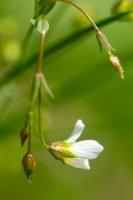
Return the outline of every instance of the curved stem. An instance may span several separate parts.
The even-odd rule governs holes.
[[[49,2],[56,2],[57,1],[66,3],[71,5],[80,11],[90,22],[95,30],[99,30],[95,23],[89,15],[81,8],[76,4],[68,0],[52,0]]]
[[[45,54],[45,61],[49,56],[53,55],[62,50],[70,45],[72,45],[80,39],[84,37],[93,31],[92,27],[86,27],[88,28],[80,29],[80,30],[73,33],[69,35],[64,38],[59,42],[60,41],[54,42],[56,43],[46,49]],[[36,53],[30,58],[26,61],[18,64],[7,73],[0,77],[0,87],[17,77],[21,75],[33,65],[36,61],[38,57],[38,53]],[[125,16],[129,15],[132,12],[130,11],[126,12],[125,12],[115,15],[114,15],[105,19],[101,20],[98,22],[97,23],[98,27],[101,27],[106,26],[120,19]]]
[[[40,86],[38,97],[38,113],[39,127],[39,131],[42,142],[47,149],[49,148],[47,144],[44,139],[42,129],[42,112],[41,114],[42,107],[42,103],[41,92],[41,88]]]

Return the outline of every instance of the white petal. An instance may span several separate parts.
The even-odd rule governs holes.
[[[80,168],[88,170],[90,169],[89,163],[87,159],[77,158],[65,158],[64,162],[66,162],[64,163],[73,167]]]
[[[95,159],[103,150],[104,149],[102,145],[100,145],[97,141],[91,140],[84,140],[86,141],[81,141],[73,144],[69,149],[71,151],[77,156],[81,158],[90,159],[88,160],[92,159]]]
[[[78,120],[75,125],[74,129],[71,135],[66,141],[66,142],[71,143],[75,142],[80,136],[85,126],[82,121],[83,120]]]

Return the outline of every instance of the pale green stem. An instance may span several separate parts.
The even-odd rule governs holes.
[[[43,135],[42,126],[42,111],[41,113],[42,107],[42,101],[41,92],[41,88],[40,86],[38,97],[38,113],[39,127],[39,132],[42,142],[47,149],[49,148],[47,144],[44,139]]]
[[[41,84],[40,82],[40,86],[38,94],[38,110],[39,126],[39,131],[42,142],[47,149],[48,149],[48,146],[44,139],[43,135],[42,126],[42,112],[41,114],[42,108],[42,101],[41,88]],[[40,43],[39,55],[36,71],[36,73],[41,73],[42,71],[43,54],[44,52],[44,44],[45,34],[43,32],[44,28],[44,24],[43,22],[42,31]],[[44,20],[43,21],[44,23]]]
[[[37,72],[41,72],[42,70],[42,63],[43,59],[44,47],[45,34],[42,33],[41,36],[40,43],[39,54],[37,66],[36,70]],[[44,27],[41,28],[44,29]],[[43,31],[43,30],[42,29],[42,31]]]
[[[25,48],[26,48],[29,40],[34,28],[35,27],[31,24],[28,29],[24,38],[22,42],[22,51],[25,52]],[[36,13],[38,2],[38,0],[35,0],[34,13],[34,17],[32,18],[36,18],[36,16],[37,18]]]
[[[31,137],[33,130],[33,110],[32,106],[31,106],[28,113],[29,123],[29,130],[28,143],[28,152],[31,152]]]
[[[71,5],[80,11],[90,22],[95,30],[95,31],[99,30],[95,23],[89,15],[82,9],[76,4],[68,0],[51,0],[48,2],[53,3],[51,2],[56,2],[57,1],[66,3]]]

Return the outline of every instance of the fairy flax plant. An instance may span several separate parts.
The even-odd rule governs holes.
[[[32,152],[32,140],[31,142],[33,132],[34,122],[34,110],[36,102],[38,107],[38,128],[41,139],[44,146],[54,157],[55,159],[59,160],[63,163],[77,168],[90,169],[89,160],[94,159],[104,150],[103,146],[94,140],[85,140],[77,142],[77,140],[80,136],[85,126],[80,118],[76,123],[74,129],[71,136],[66,140],[62,141],[58,141],[47,144],[43,134],[42,119],[42,88],[47,91],[50,96],[54,99],[54,96],[47,82],[44,74],[42,70],[43,63],[44,49],[44,45],[46,38],[46,34],[49,28],[49,24],[46,18],[47,14],[52,11],[57,2],[56,0],[35,0],[35,5],[34,16],[31,20],[31,25],[26,35],[25,39],[23,43],[23,48],[25,47],[32,33],[33,29],[37,30],[40,37],[40,43],[38,56],[35,73],[33,78],[30,96],[29,101],[29,108],[27,112],[25,122],[23,127],[20,132],[21,144],[23,147],[27,141],[27,151],[22,159],[22,163],[24,171],[30,183],[31,181],[31,176],[33,172],[36,167],[36,161],[35,157]],[[124,72],[120,61],[118,57],[114,53],[114,49],[109,42],[107,38],[104,34],[98,27],[90,16],[79,6],[72,1],[66,0],[58,0],[59,2],[68,4],[68,5],[72,6],[82,13],[87,19],[91,25],[95,33],[99,46],[101,53],[103,46],[107,53],[112,66],[119,74],[122,79],[124,78]]]

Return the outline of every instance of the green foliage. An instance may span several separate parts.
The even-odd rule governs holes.
[[[108,62],[106,54],[100,54],[98,50],[96,41],[91,27],[76,30],[77,26],[71,27],[71,21],[76,13],[73,13],[63,7],[56,6],[47,17],[50,23],[50,28],[46,38],[46,49],[44,53],[44,68],[47,79],[55,95],[54,101],[44,92],[43,98],[43,119],[44,133],[48,142],[59,140],[66,138],[72,130],[75,120],[80,117],[85,121],[86,127],[84,138],[98,139],[103,145],[105,150],[99,159],[91,163],[92,167],[91,171],[87,172],[80,170],[66,167],[53,159],[44,149],[38,136],[38,131],[35,124],[32,146],[33,144],[33,152],[37,157],[38,164],[34,174],[34,182],[29,186],[22,170],[21,161],[25,151],[21,150],[20,143],[19,132],[23,125],[27,108],[29,93],[38,53],[38,37],[35,32],[25,50],[28,52],[25,59],[14,68],[11,64],[0,59],[0,65],[1,69],[0,80],[1,85],[0,92],[0,112],[1,116],[0,125],[0,175],[1,179],[0,188],[0,195],[2,200],[7,200],[11,198],[15,200],[31,199],[34,200],[38,199],[59,200],[65,199],[76,200],[86,200],[90,199],[111,200],[132,200],[133,192],[133,163],[132,159],[133,123],[132,124],[133,116],[132,102],[133,96],[132,87],[133,83],[132,38],[133,33],[132,26],[132,22],[119,22],[120,15],[108,17],[109,13],[114,2],[113,0],[105,1],[97,1],[90,2],[99,12],[95,14],[99,22],[98,26],[102,27],[104,32],[108,37],[113,45],[117,50],[117,54],[121,58],[125,73],[125,81],[121,80],[113,70]],[[0,3],[1,18],[9,17],[13,15],[19,29],[19,34],[14,36],[21,43],[19,35],[26,32],[31,17],[28,13],[32,13],[32,8],[28,6],[33,4],[33,0],[19,2],[15,0],[10,3],[3,0]],[[16,5],[21,4],[23,5],[16,12]],[[60,17],[55,19],[57,12]]]

